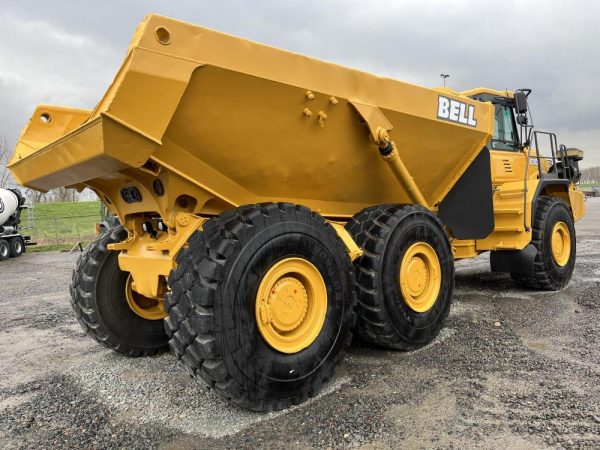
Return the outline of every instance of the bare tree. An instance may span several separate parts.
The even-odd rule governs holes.
[[[64,187],[62,187],[55,190],[56,197],[57,201],[64,202],[75,202],[77,199],[77,191],[74,189],[68,189]]]
[[[5,136],[0,136],[0,187],[5,187],[8,185],[11,178],[10,173],[6,166],[8,165],[9,159],[11,155],[11,149]]]
[[[581,170],[582,175],[581,182],[584,184],[600,183],[600,166],[595,166],[593,167],[589,167]]]
[[[25,191],[25,195],[29,198],[35,203],[41,203],[44,198],[46,194],[46,193],[27,188]]]

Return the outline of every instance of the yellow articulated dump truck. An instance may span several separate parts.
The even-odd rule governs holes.
[[[101,344],[129,356],[151,355],[170,348],[190,374],[236,405],[260,411],[282,409],[314,396],[332,375],[354,333],[375,346],[404,350],[424,346],[435,338],[449,313],[454,285],[454,261],[491,251],[491,270],[510,273],[518,285],[538,289],[559,290],[568,283],[574,267],[576,246],[574,222],[584,214],[584,196],[576,188],[582,151],[557,145],[555,134],[533,132],[527,101],[530,90],[503,91],[481,88],[459,93],[448,88],[429,89],[335,65],[157,15],[150,15],[139,25],[116,78],[93,110],[39,105],[21,135],[9,168],[21,185],[44,191],[64,186],[93,190],[122,223],[99,236],[80,257],[71,282],[72,305],[82,326]],[[549,142],[544,155],[536,141]]]

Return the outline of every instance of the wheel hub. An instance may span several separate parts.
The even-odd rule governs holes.
[[[432,308],[436,301],[441,287],[441,268],[439,260],[435,251],[430,245],[424,242],[417,242],[409,247],[405,253],[400,264],[399,277],[400,289],[405,302],[409,308],[416,312],[421,313],[427,312]]]
[[[283,353],[295,353],[311,345],[320,333],[324,322],[327,309],[327,290],[323,279],[317,268],[307,260],[293,257],[282,260],[273,265],[263,277],[258,289],[256,301],[256,318],[259,331],[267,343],[273,348]]]
[[[277,330],[284,331],[291,331],[297,328],[302,322],[306,315],[308,308],[308,299],[306,290],[303,284],[298,279],[291,277],[285,277],[276,282],[268,297],[265,305],[266,311],[271,323]]]
[[[428,269],[425,263],[421,257],[416,256],[411,259],[407,270],[411,275],[408,280],[407,285],[412,297],[421,295],[425,289],[427,285],[429,277]]]
[[[133,279],[131,275],[129,275],[125,289],[125,294],[126,300],[131,310],[136,314],[146,320],[159,320],[164,319],[167,315],[164,309],[164,303],[162,299],[149,298],[142,295],[135,291]]]
[[[551,236],[551,249],[553,258],[560,267],[564,266],[569,262],[571,247],[571,242],[569,230],[567,226],[564,222],[557,222],[553,228]]]

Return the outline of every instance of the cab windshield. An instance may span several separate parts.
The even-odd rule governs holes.
[[[498,150],[517,151],[519,148],[517,131],[512,108],[497,103],[495,106],[494,133],[491,144],[493,150]]]
[[[519,139],[516,123],[512,106],[512,99],[503,98],[487,93],[483,93],[472,96],[473,99],[484,102],[491,102],[495,105],[494,126],[494,133],[491,140],[491,150],[516,151],[520,150]]]

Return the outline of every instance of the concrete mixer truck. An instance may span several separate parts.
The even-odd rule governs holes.
[[[30,237],[21,235],[19,229],[21,211],[26,208],[25,203],[25,199],[18,189],[8,189],[0,188],[0,262],[11,257],[20,257],[25,251],[25,244],[29,243]]]

